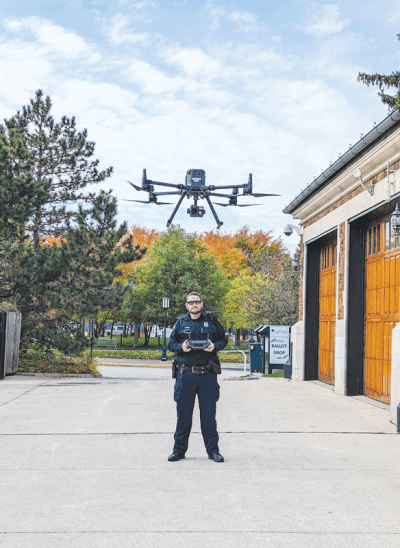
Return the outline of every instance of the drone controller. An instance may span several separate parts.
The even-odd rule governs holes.
[[[194,340],[187,342],[187,347],[192,349],[195,350],[203,350],[209,346],[210,345],[210,341]]]
[[[189,333],[189,338],[186,342],[187,347],[192,349],[195,350],[203,350],[209,346],[211,341],[207,338],[207,334],[199,333]]]

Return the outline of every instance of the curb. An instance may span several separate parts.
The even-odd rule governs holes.
[[[108,366],[129,367],[136,367],[157,368],[163,368],[170,369],[172,364],[166,365],[144,364],[127,364],[113,363],[109,362],[105,363],[96,362],[97,367],[98,366]]]

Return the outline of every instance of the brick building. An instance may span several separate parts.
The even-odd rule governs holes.
[[[397,423],[397,406],[400,401],[400,290],[400,237],[393,233],[391,219],[396,203],[400,203],[400,110],[396,110],[363,137],[298,195],[283,211],[298,219],[303,229],[301,248],[300,314],[298,323],[292,327],[293,354],[293,380],[320,380],[331,384],[337,393],[350,396],[364,395],[391,406],[392,421]]]

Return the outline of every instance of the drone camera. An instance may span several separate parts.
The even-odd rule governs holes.
[[[199,206],[193,205],[191,207],[187,209],[187,213],[191,216],[189,217],[203,217],[205,214],[205,209],[203,206]]]

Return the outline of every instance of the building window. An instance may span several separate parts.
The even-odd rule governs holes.
[[[380,224],[368,229],[367,242],[367,246],[368,256],[379,254],[381,251],[381,231]]]
[[[391,238],[390,231],[391,233],[390,221],[386,221],[385,224],[385,251],[388,251],[390,248],[390,242]]]
[[[331,257],[332,257],[331,261],[331,265],[332,267],[336,266],[337,262],[337,245],[336,243],[331,246]]]
[[[325,270],[336,266],[337,262],[337,243],[331,244],[321,249],[320,260],[320,271]]]
[[[385,223],[385,251],[392,250],[397,248],[400,247],[400,237],[399,235],[395,235],[391,233],[391,224],[389,219]]]

